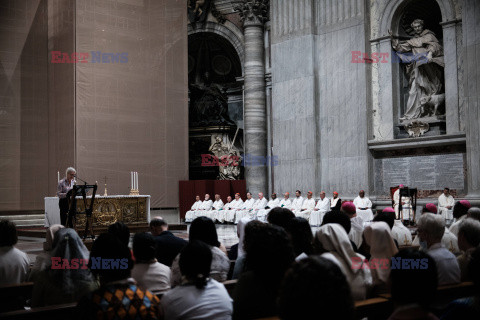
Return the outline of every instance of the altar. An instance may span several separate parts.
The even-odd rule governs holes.
[[[120,221],[128,225],[144,224],[150,222],[150,195],[116,195],[114,196],[95,196],[95,200],[92,217],[93,217],[93,227],[107,227],[115,222]],[[60,211],[58,203],[59,197],[45,197],[45,227],[55,224],[60,224]],[[77,215],[77,221],[76,228],[81,229],[85,228],[86,217],[84,213]],[[82,197],[77,197],[77,212],[81,212],[86,211]],[[91,195],[87,199],[87,206],[90,203]]]

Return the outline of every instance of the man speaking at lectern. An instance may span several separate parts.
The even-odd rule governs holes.
[[[72,167],[68,167],[66,171],[66,177],[58,182],[57,191],[57,195],[59,198],[60,217],[62,226],[66,226],[67,219],[67,215],[69,210],[67,193],[72,189],[75,183],[74,179],[76,174],[76,170]]]

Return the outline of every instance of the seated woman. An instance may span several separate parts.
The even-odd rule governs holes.
[[[35,278],[38,273],[44,270],[51,265],[51,254],[53,243],[54,238],[56,232],[65,227],[59,224],[54,224],[49,227],[46,231],[46,238],[43,244],[43,252],[37,255],[34,265],[30,272],[30,281],[35,282]]]
[[[230,269],[230,263],[224,246],[218,241],[218,237],[215,225],[211,219],[206,217],[198,217],[191,223],[189,234],[189,241],[198,240],[202,241],[210,246],[213,258],[210,273],[210,277],[220,282],[226,281],[229,269]],[[181,283],[181,274],[179,266],[180,253],[172,263],[171,272],[171,284],[172,288]]]
[[[286,273],[280,292],[278,301],[280,317],[285,320],[306,319],[310,319],[315,315],[320,319],[354,319],[354,305],[349,284],[339,267],[333,262],[325,258],[317,256],[312,256],[295,263]]]
[[[224,285],[213,279],[209,278],[210,268],[212,261],[212,252],[209,246],[201,241],[191,240],[183,249],[180,254],[179,265],[182,276],[182,283],[178,286],[164,294],[161,301],[165,316],[165,320],[174,319],[231,319],[232,311],[232,301]]]
[[[240,276],[233,295],[234,301],[234,319],[253,319],[266,317],[270,317],[278,315],[277,303],[278,289],[286,271],[294,261],[294,251],[289,237],[284,229],[280,227],[256,221],[250,221],[245,228],[245,235],[244,248],[246,252],[245,270]]]
[[[31,306],[36,307],[74,302],[82,296],[90,291],[94,290],[97,286],[93,279],[91,272],[88,268],[82,269],[82,265],[86,267],[89,253],[87,249],[78,235],[75,230],[68,228],[57,230],[53,244],[52,260],[46,269],[36,275],[33,289]]]
[[[355,253],[345,230],[341,225],[335,223],[322,226],[316,233],[316,247],[319,253],[323,253],[322,256],[333,261],[338,265],[345,275],[350,286],[354,300],[365,300],[368,290],[372,284],[372,278],[370,270],[364,264],[365,258],[362,254]]]
[[[373,290],[372,295],[388,292],[387,285],[391,268],[391,259],[398,251],[392,236],[390,228],[387,222],[379,221],[371,224],[365,227],[364,234],[366,242],[370,250],[370,265],[377,266],[371,270],[373,281]]]

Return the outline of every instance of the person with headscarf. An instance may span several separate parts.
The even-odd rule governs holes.
[[[388,207],[383,209],[381,213],[378,213],[374,219],[374,221],[384,221],[390,226],[391,230],[392,236],[397,246],[405,246],[412,245],[412,235],[409,229],[404,225],[400,219],[395,219],[395,211],[392,207]]]
[[[36,276],[32,294],[32,298],[31,303],[32,307],[37,307],[74,302],[79,300],[79,298],[96,288],[97,284],[94,280],[90,271],[87,267],[89,252],[74,229],[68,228],[64,228],[57,231],[54,238],[50,265]]]
[[[387,284],[391,268],[391,259],[398,251],[391,234],[391,231],[387,223],[382,221],[378,222],[375,222],[365,227],[364,234],[365,239],[370,249],[370,265],[375,265],[376,267],[371,270],[373,280],[374,292],[377,293],[383,293],[387,292]]]
[[[355,300],[363,300],[366,298],[368,289],[372,286],[372,276],[368,266],[365,265],[365,258],[362,254],[355,253],[348,237],[348,236],[343,227],[337,224],[326,224],[319,228],[316,234],[317,247],[320,248],[320,252],[322,256],[335,262],[340,268],[346,277],[351,289],[353,298]]]
[[[453,216],[455,220],[455,222],[451,225],[449,229],[451,233],[452,233],[456,236],[458,236],[459,226],[460,226],[460,222],[467,217],[468,211],[471,207],[470,201],[466,200],[461,200],[455,204],[453,208]]]
[[[38,273],[44,270],[51,265],[51,254],[53,243],[54,237],[56,232],[65,227],[60,224],[54,224],[49,227],[46,231],[46,238],[43,244],[43,251],[37,255],[34,265],[30,272],[30,281],[35,282],[35,278]]]
[[[218,236],[215,225],[212,220],[206,217],[197,217],[192,223],[189,232],[189,241],[198,240],[202,241],[211,247],[212,255],[212,260],[210,273],[210,277],[220,282],[226,281],[229,269],[230,269],[230,263],[225,248],[218,240]],[[181,284],[181,272],[179,266],[179,261],[181,254],[179,254],[173,261],[171,269],[171,288]]]
[[[246,216],[248,217],[244,217],[238,222],[237,227],[237,235],[239,238],[237,257],[235,262],[234,269],[232,275],[232,279],[237,279],[244,270],[245,260],[244,240],[245,238],[245,226],[251,221],[250,217]]]
[[[227,291],[223,285],[210,277],[210,268],[212,261],[212,252],[209,246],[201,241],[192,239],[186,247],[182,249],[179,260],[179,265],[182,276],[182,283],[163,295],[161,302],[165,313],[164,320],[186,319],[231,319],[233,310],[232,301]]]

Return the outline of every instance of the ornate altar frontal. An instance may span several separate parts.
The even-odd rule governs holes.
[[[146,195],[135,196],[121,195],[116,196],[96,196],[92,215],[93,219],[93,227],[107,227],[116,222],[122,222],[128,225],[136,225],[149,223],[150,219],[150,196]],[[56,223],[60,223],[60,216],[58,206],[58,197],[50,197],[45,198],[46,218],[45,227]],[[86,214],[77,214],[77,219],[76,228],[82,231],[85,226],[86,220]],[[81,197],[77,197],[77,212],[85,212],[85,205]],[[87,206],[90,206],[91,197],[87,197]],[[46,204],[51,201],[50,205]]]

